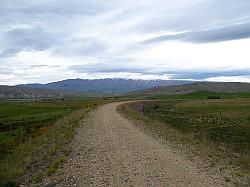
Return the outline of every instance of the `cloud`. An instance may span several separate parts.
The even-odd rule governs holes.
[[[17,53],[18,51],[19,53],[20,48],[6,48],[8,49],[4,49],[1,53],[0,51],[0,58],[4,58],[9,57]]]
[[[237,24],[229,27],[225,27],[208,30],[204,30],[189,32],[185,32],[180,34],[159,36],[155,38],[147,40],[143,43],[152,43],[164,41],[177,40],[194,43],[213,43],[227,41],[241,39],[250,38],[250,23],[246,23],[242,24]]]
[[[35,1],[25,0],[21,1],[15,0],[1,1],[0,12],[0,79],[5,80],[5,84],[32,82],[46,82],[78,77],[83,78],[128,77],[161,78],[168,74],[167,78],[178,79],[204,79],[212,77],[229,76],[247,76],[249,68],[250,26],[250,0],[174,0],[145,0],[141,1],[133,0],[111,0],[107,1],[99,0],[51,0]]]
[[[142,73],[146,74],[147,73],[147,69],[146,68],[130,67],[124,67],[115,66],[111,64],[97,63],[99,64],[81,65],[70,66],[68,69],[74,71],[74,72],[83,73],[119,73],[129,72],[130,73]]]
[[[45,50],[49,48],[57,43],[58,39],[57,40],[58,35],[54,33],[49,33],[43,30],[43,29],[39,27],[35,27],[33,28],[17,28],[8,30],[3,33],[3,40],[5,44],[5,49],[0,53],[0,57],[5,57],[13,55],[22,50],[36,50],[40,51]]]
[[[212,77],[205,79],[205,81],[218,82],[243,82],[250,83],[250,75],[248,76],[224,76]]]
[[[117,73],[115,74],[127,73],[134,74],[149,75],[159,77],[166,75],[168,75],[172,79],[180,80],[181,79],[186,80],[184,79],[191,80],[209,80],[213,78],[214,77],[241,77],[250,76],[250,69],[220,70],[202,70],[196,71],[192,70],[184,71],[181,70],[177,71],[168,70],[163,68],[152,68],[148,67],[130,66],[127,64],[123,66],[118,66],[120,65],[115,66],[111,64],[99,63],[95,64],[77,65],[67,67],[69,68],[67,69],[69,70],[78,73],[98,74]]]
[[[13,74],[13,70],[10,68],[3,68],[5,69],[0,69],[0,74],[6,75]]]
[[[189,1],[183,0],[169,1],[161,0],[163,1],[157,0],[159,1],[151,1],[150,7],[148,7],[147,15],[145,13],[146,18],[144,22],[138,24],[135,28],[142,32],[147,33],[162,31],[171,31],[180,32],[187,31],[204,30],[208,30],[212,28],[225,27],[232,25],[236,23],[241,23],[248,22],[250,17],[249,11],[250,7],[250,4],[248,0],[237,0],[239,1],[231,0],[193,0]],[[153,8],[157,7],[157,11]]]
[[[32,69],[35,68],[48,67],[50,66],[47,65],[32,65],[28,67]]]
[[[8,0],[10,1],[5,1],[1,2],[1,7],[0,9],[2,13],[20,13],[28,15],[52,14],[65,15],[90,15],[97,14],[97,13],[105,11],[107,8],[106,4],[99,0],[94,0],[90,1],[86,0],[70,0],[72,1],[64,0],[52,0],[34,1],[24,0],[20,1],[12,0]]]
[[[226,77],[245,76],[250,76],[250,69],[241,69],[237,70],[221,70],[199,71],[172,71],[168,73],[172,73],[173,76],[171,77],[174,79],[187,79],[202,80],[213,77],[223,76]]]
[[[105,44],[99,41],[90,41],[92,42],[88,42],[83,45],[84,46],[79,47],[77,51],[79,51],[80,54],[83,55],[87,56],[93,54],[99,53],[104,51],[106,48]]]
[[[34,69],[47,68],[59,68],[63,66],[60,65],[32,65],[26,68],[29,69]]]

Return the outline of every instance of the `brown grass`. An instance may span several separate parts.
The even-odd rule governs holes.
[[[225,177],[225,180],[231,180],[237,185],[245,185],[249,184],[249,180],[248,175],[249,171],[243,168],[239,164],[239,159],[238,155],[233,155],[227,152],[223,147],[209,141],[205,138],[198,139],[191,133],[183,133],[178,130],[173,128],[154,119],[151,119],[145,116],[141,108],[141,102],[137,102],[133,103],[127,103],[120,106],[117,110],[123,115],[131,120],[136,124],[138,128],[142,129],[156,138],[159,138],[170,145],[174,151],[189,158],[190,160],[194,161],[202,172],[209,172],[214,171],[218,172]]]

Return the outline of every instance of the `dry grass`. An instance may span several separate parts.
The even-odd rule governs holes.
[[[84,108],[74,112],[67,116],[60,119],[52,125],[48,127],[41,128],[35,138],[31,138],[27,141],[21,144],[10,154],[1,160],[0,165],[0,186],[16,186],[21,183],[23,184],[36,183],[43,179],[47,175],[49,175],[55,172],[60,164],[64,161],[68,154],[69,154],[67,145],[69,144],[70,140],[74,137],[75,129],[81,119],[82,119],[92,110],[103,103],[103,101],[90,101],[82,104]]]
[[[227,149],[220,144],[215,143],[204,137],[197,138],[195,134],[191,133],[185,133],[181,131],[163,123],[158,120],[147,117],[142,109],[141,104],[143,102],[137,102],[135,103],[129,103],[120,106],[118,110],[124,115],[134,121],[134,125],[135,124],[141,129],[154,136],[163,140],[167,143],[178,153],[186,156],[197,164],[201,171],[205,172],[209,172],[214,171],[218,172],[225,177],[225,180],[232,180],[235,184],[239,185],[248,184],[248,176],[249,170],[245,167],[243,165],[248,158],[243,159],[239,154],[235,154]],[[240,163],[241,159],[245,162]]]

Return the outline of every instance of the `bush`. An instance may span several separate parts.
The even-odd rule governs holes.
[[[207,96],[207,99],[222,99],[218,96]]]

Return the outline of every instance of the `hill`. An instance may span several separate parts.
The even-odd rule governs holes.
[[[55,82],[44,84],[33,84],[17,85],[19,86],[31,88],[36,88],[62,90],[66,91],[89,92],[114,93],[123,93],[146,89],[159,86],[178,85],[184,84],[191,83],[190,81],[186,81],[164,80],[143,80],[121,79],[96,79],[92,80],[88,79],[69,79],[67,80],[66,80]]]
[[[75,95],[75,93],[65,92],[56,90],[40,89],[31,88],[12,86],[6,86],[0,85],[0,99],[26,99],[43,98],[47,98],[62,97],[71,96]]]
[[[201,91],[213,92],[224,93],[232,93],[236,92],[241,93],[246,92],[250,92],[250,84],[248,83],[244,83],[226,82],[198,82],[194,83],[182,85],[179,85],[163,86],[151,88],[136,92],[136,93],[151,94],[184,94]]]

